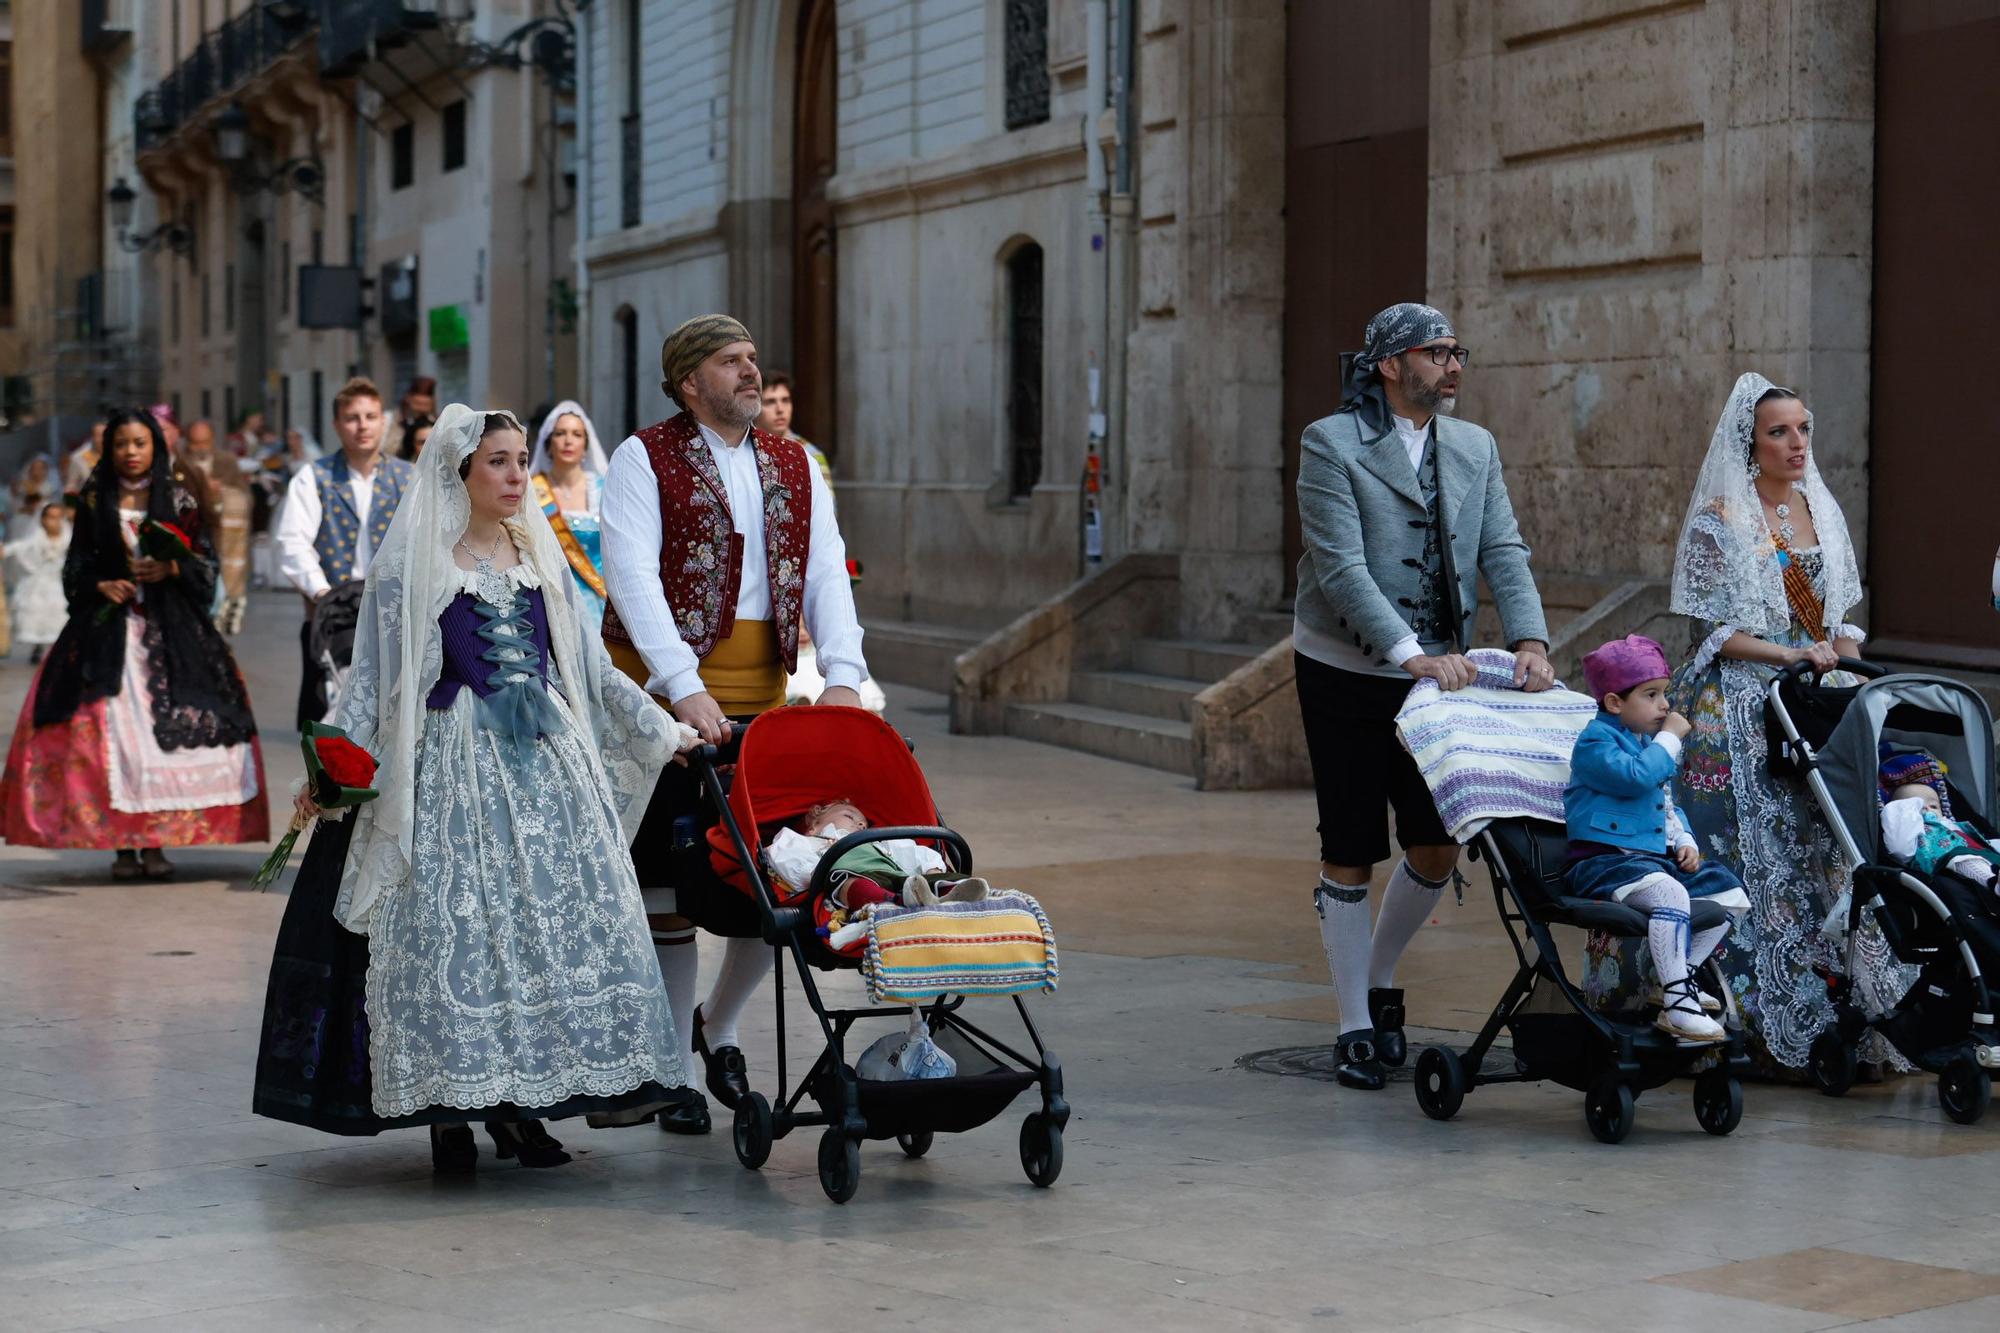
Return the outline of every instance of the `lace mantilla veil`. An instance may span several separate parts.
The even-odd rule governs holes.
[[[581,464],[586,473],[601,478],[608,474],[608,458],[592,420],[580,404],[573,400],[562,400],[543,419],[538,430],[529,470],[531,476],[545,473],[549,467],[548,442],[560,417],[573,414],[582,422],[588,441],[588,447]]]
[[[470,498],[458,468],[477,449],[489,418],[500,417],[526,435],[511,412],[479,412],[454,402],[440,416],[369,571],[356,629],[352,668],[335,714],[339,727],[376,757],[378,798],[355,809],[355,825],[334,914],[349,929],[366,935],[372,908],[381,894],[407,881],[412,863],[416,769],[430,691],[441,676],[443,655],[439,617],[464,585],[451,551],[470,517]],[[543,589],[553,663],[552,681],[588,745],[599,751],[625,836],[632,836],[674,743],[669,717],[611,665],[600,643],[585,640],[574,606],[569,565],[544,514],[528,502],[503,525]]]
[[[1677,545],[1670,609],[1674,612],[1767,638],[1780,634],[1792,617],[1782,582],[1782,566],[1749,470],[1757,401],[1775,385],[1755,372],[1740,375],[1720,416]],[[1858,570],[1844,515],[1822,478],[1811,449],[1799,485],[1817,531],[1824,572],[1824,626],[1832,635],[1862,598]]]

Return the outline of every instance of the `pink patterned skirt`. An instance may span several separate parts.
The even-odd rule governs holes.
[[[254,736],[243,746],[154,754],[142,692],[131,689],[143,667],[129,671],[120,695],[82,705],[68,721],[39,728],[32,721],[37,688],[31,685],[21,711],[0,783],[0,837],[11,844],[57,849],[112,849],[255,843],[269,840],[269,816],[260,743]]]

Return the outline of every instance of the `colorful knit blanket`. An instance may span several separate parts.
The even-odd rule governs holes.
[[[1449,833],[1461,843],[1469,841],[1491,820],[1524,817],[1563,823],[1565,815],[1563,798],[1576,737],[1598,712],[1596,701],[1557,684],[1549,690],[1528,694],[1513,685],[1514,654],[1495,649],[1477,649],[1467,654],[1479,671],[1475,684],[1457,692],[1445,692],[1432,680],[1417,681],[1395,719],[1399,738],[1415,759]]]
[[[871,999],[874,1003],[927,1003],[945,994],[1000,995],[1056,990],[1059,972],[1053,931],[1039,903],[1024,893],[1005,890],[973,903],[950,903],[877,916],[871,923],[861,970]]]

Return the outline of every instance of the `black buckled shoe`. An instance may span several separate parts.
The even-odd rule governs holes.
[[[1405,1013],[1403,1002],[1404,991],[1396,988],[1371,988],[1368,993],[1368,1007],[1374,1031],[1377,1057],[1386,1067],[1401,1068],[1407,1059],[1407,1044],[1404,1031]]]
[[[525,1168],[548,1168],[569,1163],[572,1159],[560,1143],[550,1135],[541,1121],[534,1119],[517,1121],[490,1121],[484,1126],[494,1142],[497,1157],[502,1160],[515,1159]]]
[[[1336,1078],[1342,1086],[1362,1090],[1380,1090],[1385,1086],[1386,1077],[1371,1030],[1363,1029],[1341,1034],[1336,1045],[1340,1061]]]
[[[691,1136],[709,1134],[712,1130],[712,1120],[706,1099],[695,1091],[687,1100],[670,1105],[660,1110],[656,1117],[660,1130],[664,1132]]]
[[[707,1043],[704,1030],[704,1017],[698,1005],[693,1014],[693,1049],[704,1064],[706,1085],[716,1101],[731,1111],[748,1095],[747,1066],[739,1047],[731,1045],[720,1046],[711,1051]]]

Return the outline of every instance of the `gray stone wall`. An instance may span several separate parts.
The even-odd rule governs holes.
[[[1734,376],[1753,369],[1799,389],[1816,413],[1819,460],[1859,542],[1865,540],[1869,381],[1875,6],[1872,0],[1722,0],[1676,4],[1607,0],[1433,0],[1429,291],[1479,355],[1459,410],[1497,433],[1514,501],[1542,569],[1659,576],[1667,573],[1693,479]]]

